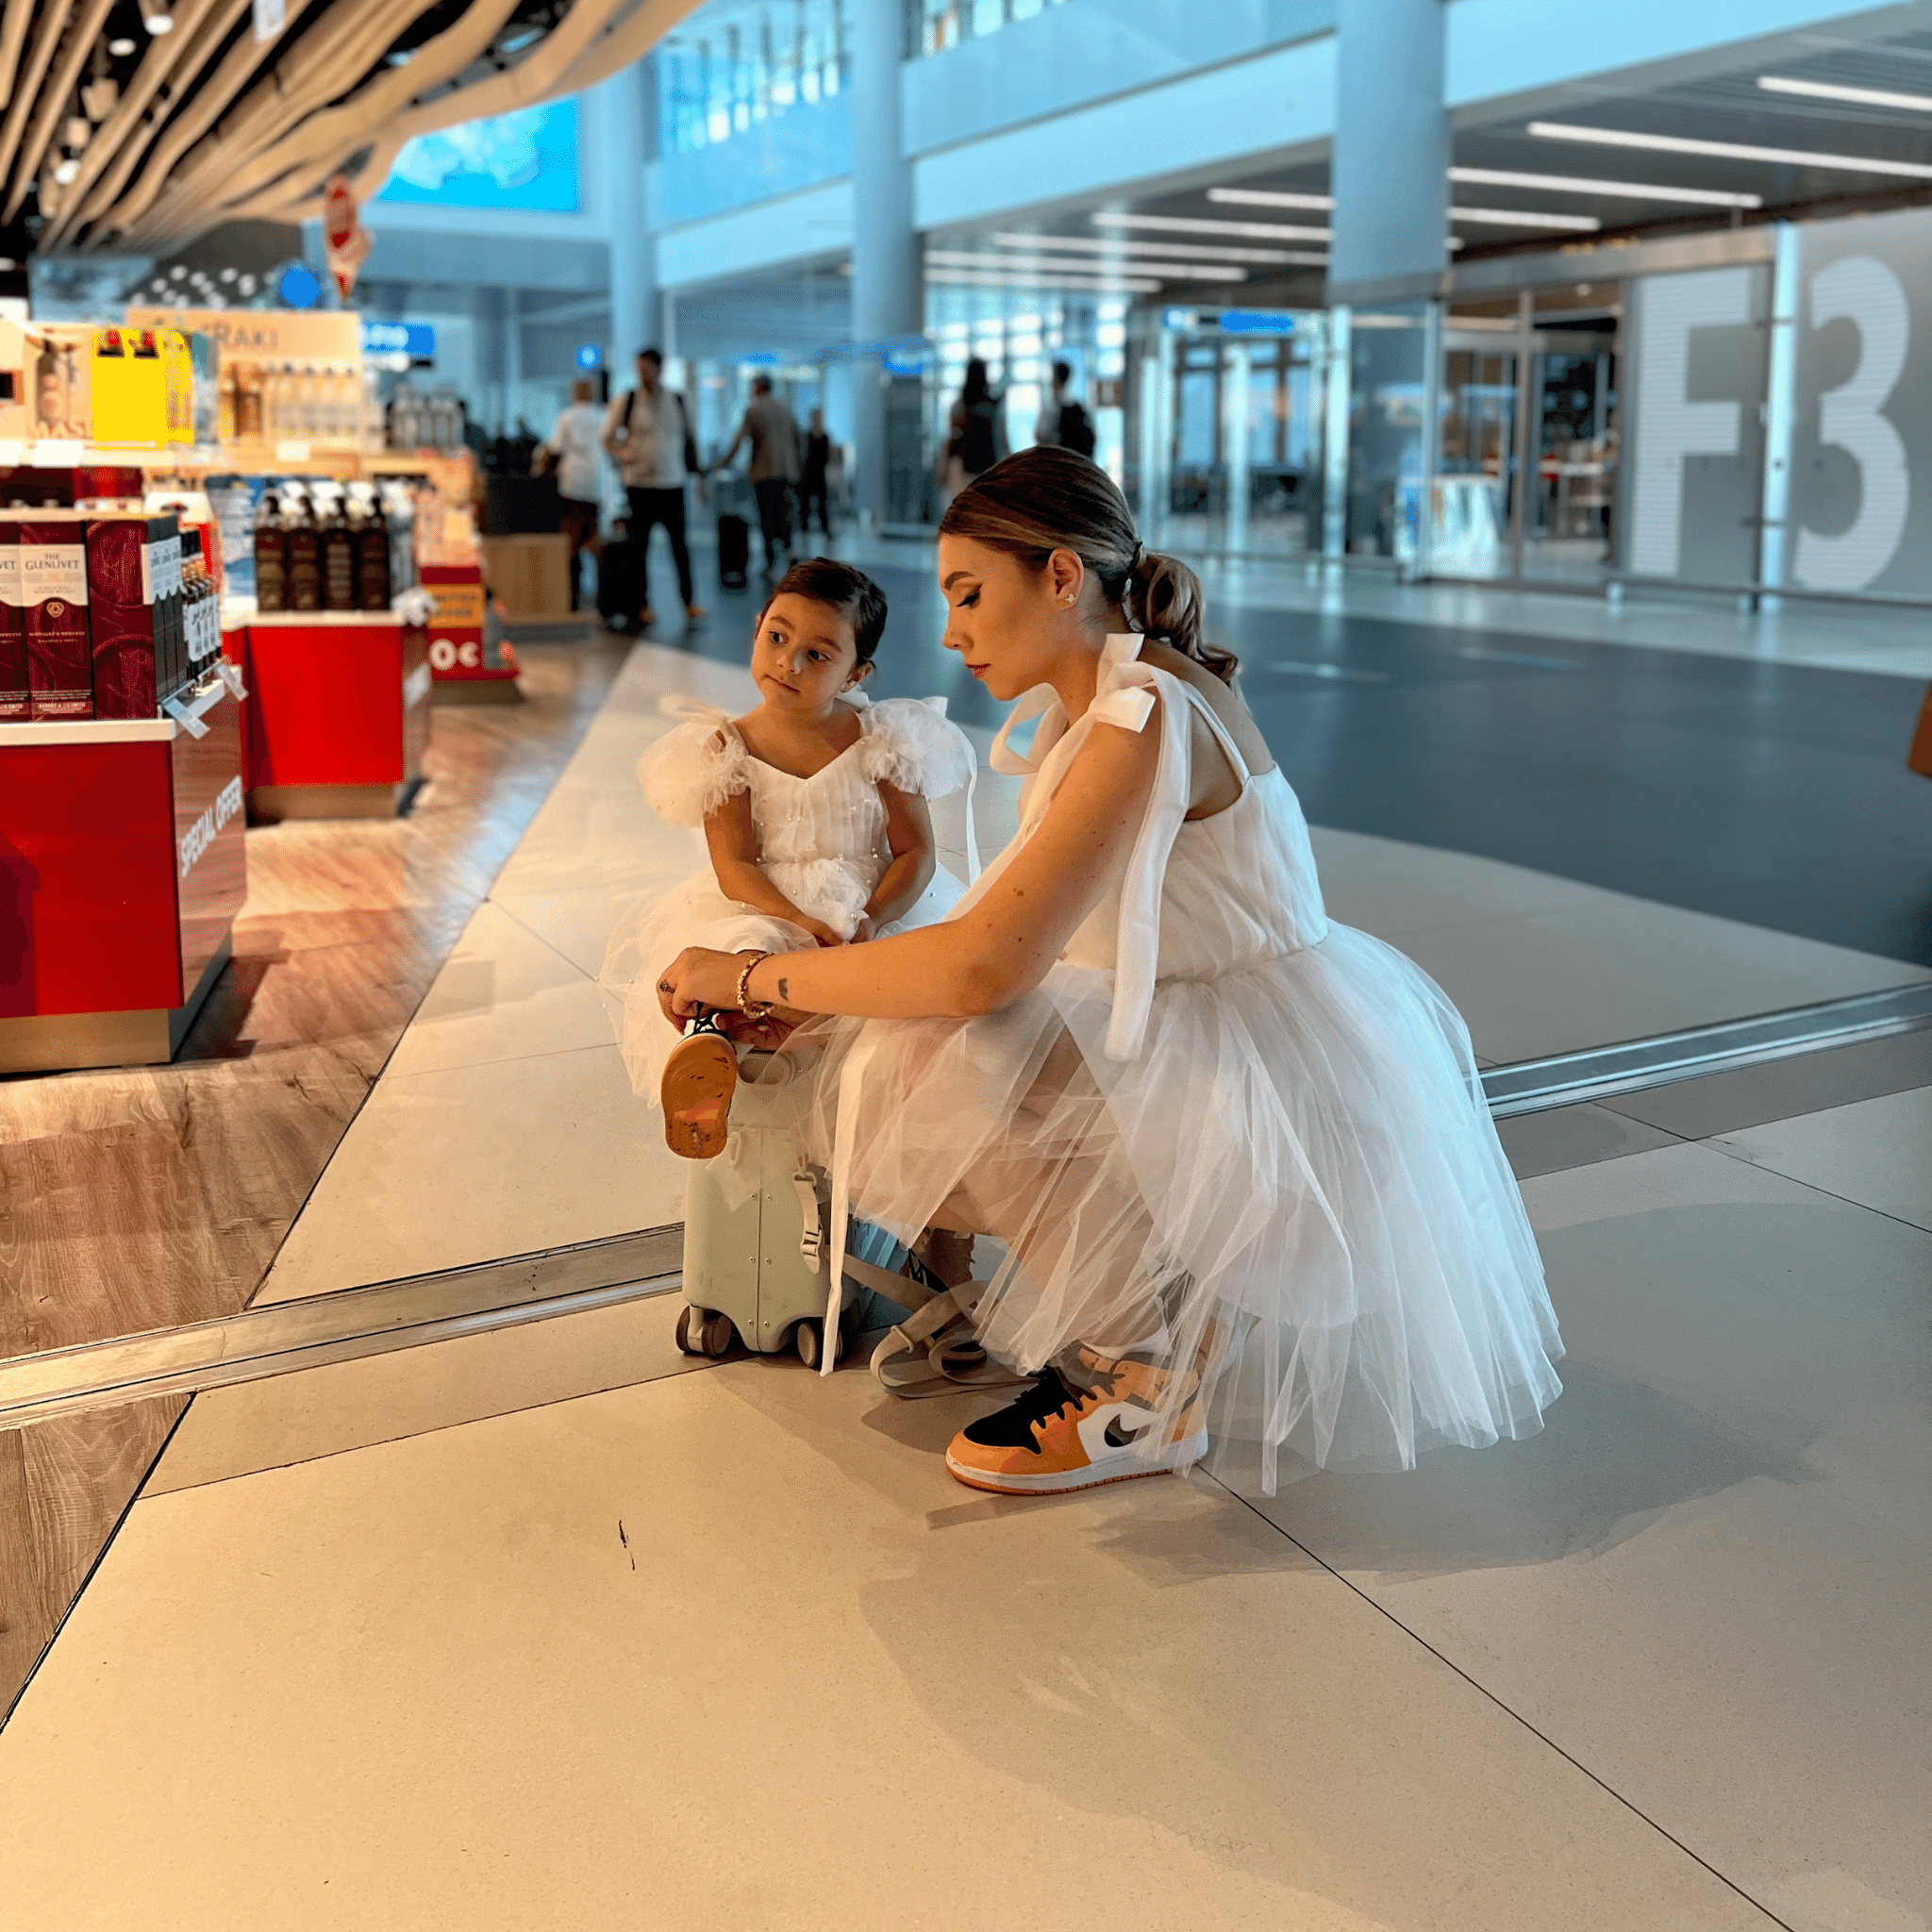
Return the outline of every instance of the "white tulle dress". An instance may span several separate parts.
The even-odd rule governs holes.
[[[994,745],[994,769],[1026,772],[1019,835],[961,905],[963,911],[1024,843],[1096,722],[1161,732],[1157,783],[1124,874],[1037,990],[991,1016],[966,1020],[813,1022],[826,1047],[815,1096],[812,1152],[832,1175],[836,1253],[849,1214],[911,1240],[958,1189],[1010,1251],[979,1307],[980,1336],[1000,1358],[1032,1371],[1080,1343],[1169,1367],[1169,1406],[1178,1411],[1197,1372],[1208,1382],[1209,1468],[1239,1486],[1266,1490],[1311,1467],[1400,1468],[1435,1444],[1479,1445],[1533,1433],[1561,1387],[1552,1365],[1562,1350],[1531,1230],[1481,1093],[1467,1030],[1444,993],[1390,945],[1325,919],[1303,812],[1280,771],[1251,774],[1212,710],[1184,681],[1138,660],[1139,637],[1108,641],[1096,703],[1072,730],[1050,690],[1024,698]],[[1235,805],[1191,823],[1191,711],[1199,708],[1243,783]],[[1040,715],[1030,761],[1008,748],[1012,725]]]
[[[868,701],[861,691],[842,698],[858,712],[860,736],[845,752],[809,777],[798,777],[754,757],[726,711],[688,697],[666,697],[660,708],[682,722],[640,758],[638,774],[647,802],[668,822],[702,829],[706,817],[737,792],[748,791],[759,844],[758,867],[793,906],[849,938],[890,861],[881,783],[934,800],[966,790],[968,872],[977,871],[970,803],[977,755],[964,734],[946,719],[944,699]],[[600,981],[624,1002],[620,1041],[636,1093],[657,1105],[663,1061],[679,1036],[664,1020],[654,991],[658,976],[685,947],[787,952],[817,943],[806,928],[727,898],[706,856],[704,868],[659,897],[638,904],[620,919],[608,941]],[[874,937],[935,923],[958,901],[965,886],[941,864],[915,906]]]

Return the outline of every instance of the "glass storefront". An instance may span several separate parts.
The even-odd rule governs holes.
[[[1319,311],[1167,310],[1138,358],[1135,474],[1129,490],[1162,546],[1211,554],[1294,557],[1323,551],[1328,491],[1327,403],[1333,335],[1327,316]]]

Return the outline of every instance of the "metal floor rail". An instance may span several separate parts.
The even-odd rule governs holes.
[[[256,1307],[212,1321],[0,1361],[0,1429],[19,1428],[60,1414],[157,1395],[200,1391],[578,1312],[674,1291],[681,1279],[683,1229],[679,1224]],[[1833,1046],[1932,1027],[1932,981],[1905,988],[1489,1070],[1481,1079],[1493,1116],[1506,1118],[1717,1074]]]

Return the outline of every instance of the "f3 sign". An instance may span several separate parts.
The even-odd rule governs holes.
[[[1641,279],[1629,285],[1628,455],[1625,473],[1624,562],[1635,573],[1714,583],[1758,579],[1760,528],[1764,581],[1824,591],[1932,592],[1932,209],[1903,214],[1804,225],[1781,236],[1779,325],[1790,329],[1790,354],[1771,353],[1773,273],[1757,263]]]
[[[1932,210],[1819,225],[1798,230],[1798,283],[1787,530],[1790,581],[1815,590],[1919,591],[1932,589]]]

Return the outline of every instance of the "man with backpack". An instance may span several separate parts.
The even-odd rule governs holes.
[[[655,622],[648,592],[648,549],[654,526],[661,522],[669,537],[688,623],[701,622],[708,612],[695,602],[686,531],[686,480],[698,470],[696,447],[683,398],[661,385],[663,356],[657,347],[645,347],[637,357],[638,386],[612,399],[604,421],[603,444],[617,465],[628,502],[627,549],[609,560],[635,574],[618,602],[641,628]],[[600,607],[608,607],[612,600],[600,592]]]
[[[1096,434],[1083,404],[1065,395],[1073,375],[1070,363],[1058,359],[1052,366],[1052,391],[1035,424],[1035,443],[1061,446],[1091,460],[1096,445]]]

